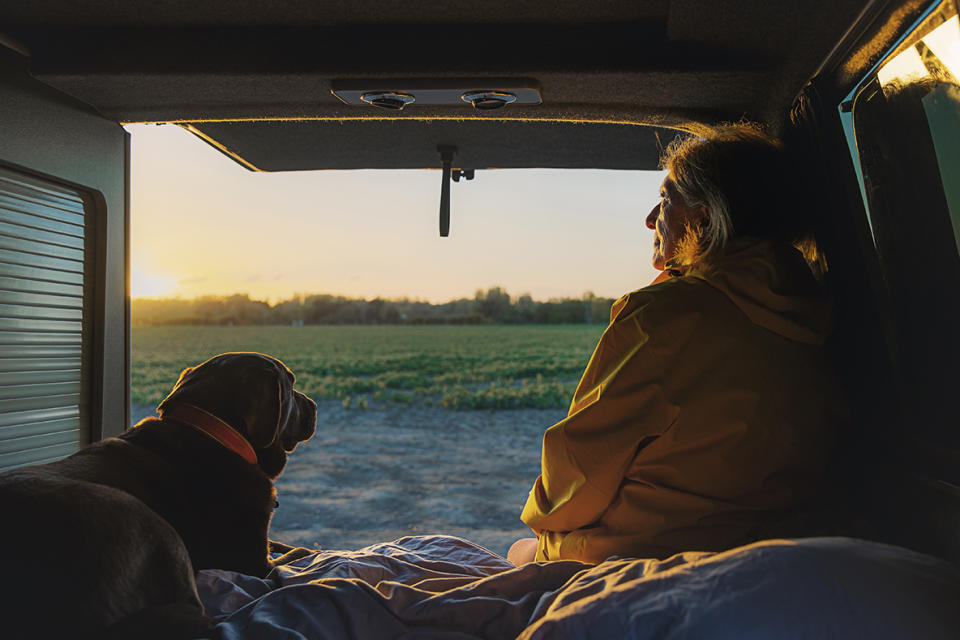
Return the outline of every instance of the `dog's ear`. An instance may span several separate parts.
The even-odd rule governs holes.
[[[177,394],[196,367],[188,367],[183,369],[178,379],[170,393],[160,403],[157,407],[157,413],[161,415],[168,405]]]
[[[288,396],[290,392],[286,368],[278,361],[262,354],[247,352],[237,352],[218,355],[197,366],[184,369],[172,391],[158,406],[159,413],[178,404],[191,404],[220,418],[237,429],[258,449],[268,448],[276,442],[282,425],[284,402],[284,384],[286,383]]]
[[[243,418],[246,428],[248,439],[255,448],[262,449],[271,446],[276,440],[279,434],[281,423],[283,398],[282,375],[278,370],[272,381],[260,383],[257,395],[261,397],[252,399],[251,408]]]

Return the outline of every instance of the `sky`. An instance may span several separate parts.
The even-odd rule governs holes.
[[[540,301],[556,297],[579,297],[587,291],[613,298],[648,284],[657,275],[651,266],[653,232],[644,227],[645,216],[657,202],[662,172],[575,170],[477,170],[475,180],[452,183],[450,237],[438,237],[438,214],[441,172],[435,170],[250,172],[176,125],[126,125],[131,135],[131,234],[132,296],[183,297],[245,293],[256,299],[277,302],[297,294],[326,293],[361,298],[408,298],[440,302],[474,295],[475,290],[498,286],[515,296],[527,293]]]

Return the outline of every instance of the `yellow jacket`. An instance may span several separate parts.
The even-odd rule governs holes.
[[[757,241],[715,262],[709,267],[628,294],[613,304],[610,324],[602,336],[576,390],[567,417],[547,430],[543,438],[542,471],[531,491],[521,517],[539,536],[537,560],[568,558],[597,563],[610,556],[663,557],[685,550],[721,550],[751,541],[769,514],[788,509],[820,488],[836,422],[845,415],[822,346],[828,332],[830,310],[798,251]]]

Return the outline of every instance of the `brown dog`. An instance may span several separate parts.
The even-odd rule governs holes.
[[[317,407],[307,396],[293,389],[294,375],[282,362],[258,353],[227,353],[183,371],[171,394],[158,406],[159,418],[144,419],[119,437],[98,442],[59,462],[0,473],[0,500],[6,524],[0,527],[0,544],[7,554],[7,575],[19,582],[0,607],[0,636],[50,638],[81,637],[194,637],[211,623],[203,616],[194,581],[194,570],[217,567],[263,577],[269,570],[267,532],[277,496],[272,481],[282,472],[288,453],[314,433]]]

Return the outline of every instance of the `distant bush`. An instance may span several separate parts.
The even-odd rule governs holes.
[[[519,387],[513,384],[494,381],[485,387],[472,391],[460,384],[444,393],[440,401],[441,406],[452,409],[489,409],[493,410],[535,408],[543,409],[566,408],[569,404],[575,389],[575,383],[566,383],[559,381],[553,381],[546,383],[540,380],[533,384],[528,380],[523,380]]]
[[[498,286],[484,291],[477,291],[473,299],[463,298],[439,304],[405,299],[356,299],[325,294],[298,295],[272,305],[264,301],[252,300],[246,293],[227,296],[208,296],[192,299],[159,299],[137,298],[132,301],[132,322],[134,326],[179,325],[209,325],[224,326],[247,325],[365,325],[398,324],[428,325],[519,324],[606,324],[613,299],[597,297],[589,291],[580,298],[553,299],[546,301],[535,301],[527,294],[514,299]]]

